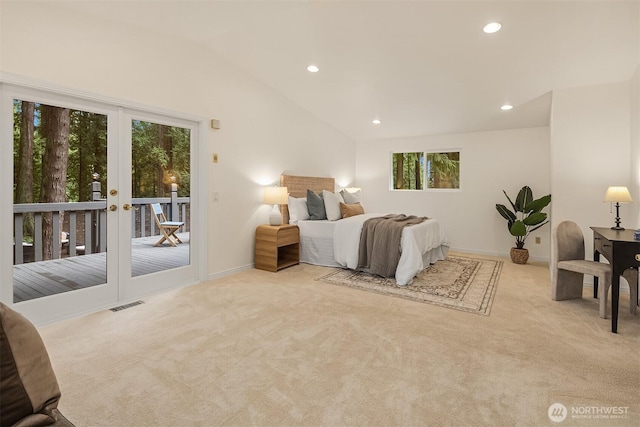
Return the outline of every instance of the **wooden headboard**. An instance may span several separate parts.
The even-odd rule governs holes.
[[[298,198],[307,196],[307,188],[317,193],[320,193],[324,190],[335,192],[335,178],[295,176],[289,175],[281,175],[280,182],[280,186],[287,187],[287,190],[290,196]],[[289,214],[287,205],[282,205],[283,223],[287,224],[289,220]]]

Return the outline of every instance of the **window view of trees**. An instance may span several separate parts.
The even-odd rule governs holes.
[[[35,103],[26,101],[14,100],[14,203],[63,202],[90,201],[91,197],[90,183],[94,172],[106,177],[107,156],[106,141],[107,119],[105,115]]]
[[[434,152],[432,153],[427,153],[427,188],[442,189],[456,189],[460,188],[460,152],[446,152],[438,153]]]
[[[14,100],[14,204],[37,203],[56,203],[86,201],[91,200],[91,188],[92,174],[96,173],[106,177],[106,137],[107,117],[104,115],[26,101]],[[44,212],[42,219],[43,259],[50,259],[52,255],[52,212]],[[34,215],[30,213],[23,215],[23,233],[25,242],[33,241],[34,233]],[[59,218],[61,228],[65,217],[62,213]]]
[[[397,190],[449,189],[460,189],[460,151],[453,152],[404,152],[392,153],[391,175],[392,189]]]
[[[164,197],[169,195],[170,184],[175,181],[178,185],[178,197],[189,196],[190,182],[190,129],[163,125],[143,121],[133,120],[132,125],[132,197],[136,198],[145,197]]]
[[[425,166],[424,157],[424,153],[420,152],[412,153],[392,153],[392,189],[399,190],[422,190],[424,187]]]
[[[107,115],[14,99],[13,107],[14,121],[14,169],[13,204],[85,202],[93,200],[92,183],[95,177],[101,184],[101,195],[107,195]],[[190,129],[163,125],[142,121],[132,121],[132,198],[159,197],[169,197],[172,182],[178,183],[178,197],[190,196]],[[42,226],[43,260],[52,258],[53,229],[51,212],[42,212]],[[23,227],[23,242],[34,242],[35,222],[33,213],[26,213],[22,215]],[[59,230],[68,229],[63,210],[59,212]],[[83,229],[83,216],[78,216],[78,228]]]

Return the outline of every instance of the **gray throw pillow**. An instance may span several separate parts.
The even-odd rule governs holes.
[[[307,189],[307,204],[309,215],[311,220],[322,220],[327,219],[324,202],[322,196],[315,193],[311,190]]]
[[[358,190],[354,192],[349,192],[344,189],[340,192],[342,196],[345,203],[346,204],[350,204],[361,203],[361,190]]]

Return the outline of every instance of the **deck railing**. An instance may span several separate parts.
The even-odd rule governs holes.
[[[52,213],[52,258],[56,259],[65,256],[74,256],[106,251],[107,239],[106,214],[107,204],[105,199],[86,202],[44,203],[14,204],[14,242],[22,242],[22,245],[14,243],[14,264],[43,260],[43,213]],[[186,224],[178,231],[185,232],[190,230],[190,197],[177,197],[177,192],[171,192],[171,197],[153,198],[132,198],[132,238],[160,235],[149,205],[153,203],[160,203],[168,220],[182,221]],[[33,215],[33,236],[27,242],[23,233],[25,216],[29,214]],[[60,224],[60,214],[64,218],[62,228]]]

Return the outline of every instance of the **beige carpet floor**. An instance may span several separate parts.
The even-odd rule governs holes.
[[[62,390],[61,411],[78,426],[464,426],[640,425],[640,316],[630,316],[628,295],[622,295],[619,334],[610,333],[610,321],[598,318],[598,303],[590,297],[588,288],[582,301],[551,302],[549,268],[539,263],[516,265],[505,259],[491,314],[483,316],[315,281],[329,269],[302,264],[275,273],[253,270],[145,299],[145,304],[117,312],[104,311],[40,328]],[[549,406],[561,402],[570,414],[563,423],[552,423],[548,416]],[[617,419],[589,418],[584,412],[613,408],[624,413]]]

